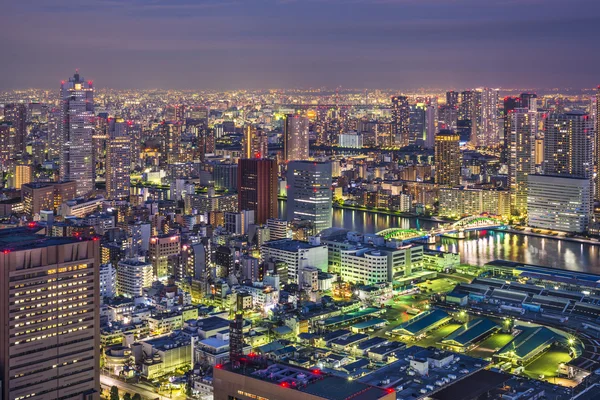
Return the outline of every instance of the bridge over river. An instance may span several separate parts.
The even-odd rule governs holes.
[[[435,243],[436,236],[447,236],[459,239],[465,238],[465,232],[490,229],[504,229],[509,227],[501,219],[488,216],[470,216],[455,222],[441,225],[437,228],[428,231],[413,229],[389,228],[381,231],[376,234],[383,236],[387,239],[398,239],[404,241],[426,240],[429,243]]]

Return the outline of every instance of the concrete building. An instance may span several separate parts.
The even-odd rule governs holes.
[[[332,226],[332,187],[331,162],[325,162],[293,161],[288,164],[287,177],[287,220],[291,222],[294,219],[306,220],[310,221],[314,224],[315,234]]]
[[[270,239],[273,240],[287,239],[291,239],[291,231],[288,227],[288,222],[285,220],[271,218],[267,220],[267,226],[270,232]]]
[[[253,210],[255,222],[259,224],[264,224],[270,218],[276,218],[278,213],[277,193],[278,189],[277,165],[277,161],[273,159],[240,159],[238,169],[238,210]]]
[[[0,352],[0,364],[2,375],[2,399],[98,399],[100,391],[99,376],[99,281],[98,277],[99,257],[99,242],[94,240],[82,241],[71,238],[52,238],[36,235],[23,228],[0,230],[0,268],[2,274],[0,294],[4,307],[0,313],[0,341],[2,348]],[[52,306],[50,300],[61,306]]]
[[[409,128],[410,118],[410,108],[407,96],[393,96],[391,100],[392,106],[392,124],[391,126],[392,132],[390,145],[405,146],[409,144],[410,126]]]
[[[106,145],[106,189],[108,199],[125,199],[129,197],[130,193],[131,149],[131,139],[128,134],[127,130],[128,124],[121,118],[116,118],[109,121],[108,139]]]
[[[106,297],[111,298],[115,296],[117,292],[117,273],[115,268],[109,263],[100,265],[99,271],[100,289],[100,297],[102,298]]]
[[[585,232],[591,219],[592,200],[591,180],[587,178],[580,178],[564,176],[544,175],[537,175],[533,174],[528,176],[528,225],[537,228],[577,233]]]
[[[510,195],[509,191],[503,190],[475,189],[467,189],[461,187],[457,188],[439,188],[439,214],[443,216],[449,216],[460,217],[464,215],[475,215],[484,213],[506,217],[510,217]]]
[[[345,148],[357,148],[359,149],[363,147],[363,139],[362,134],[355,132],[348,132],[339,135],[339,146]]]
[[[284,119],[283,145],[284,149],[284,158],[285,162],[299,160],[309,160],[309,121],[307,117],[298,115],[286,115]]]
[[[143,289],[152,286],[153,278],[153,269],[152,264],[136,259],[126,259],[118,262],[117,277],[117,294],[129,297],[138,297],[143,295]]]
[[[459,143],[460,137],[451,131],[444,130],[437,133],[435,137],[435,183],[440,185],[455,186],[460,185],[460,174],[462,162]]]
[[[255,224],[255,211],[253,210],[242,209],[238,212],[224,212],[224,226],[227,232],[236,235],[244,235],[248,233],[249,225]]]
[[[21,197],[23,205],[23,212],[28,215],[33,216],[40,213],[43,210],[54,210],[54,185],[47,183],[31,183],[22,185],[21,193]]]
[[[511,198],[511,204],[512,212],[523,215],[527,213],[528,175],[535,172],[535,140],[537,135],[538,123],[537,113],[531,111],[527,108],[517,108],[509,113],[509,123],[508,132],[510,136],[509,142],[510,146],[509,155],[509,171]]]
[[[177,271],[175,266],[171,257],[181,255],[181,237],[177,234],[173,234],[171,235],[163,235],[152,237],[150,241],[149,251],[150,259],[153,269],[153,273],[156,279],[162,280],[166,279],[169,275],[175,275]]]
[[[282,261],[287,264],[288,272],[288,281],[298,283],[298,277],[299,271],[302,266],[308,266],[315,267],[324,272],[327,272],[328,266],[328,253],[327,246],[321,243],[319,238],[314,238],[309,242],[305,242],[288,239],[277,240],[264,243],[261,252],[261,262],[270,261]]]
[[[60,129],[62,137],[61,143],[60,172],[61,180],[77,181],[77,196],[89,194],[94,188],[93,132],[94,128],[94,90],[92,81],[87,81],[77,72],[69,80],[62,82],[60,92],[61,104]]]

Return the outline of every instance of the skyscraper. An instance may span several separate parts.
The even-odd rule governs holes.
[[[0,369],[2,376],[2,399],[57,399],[90,400],[98,398],[100,389],[99,376],[99,325],[99,242],[95,240],[84,241],[72,238],[45,237],[33,234],[28,228],[0,229],[0,268],[3,278],[0,282],[0,294],[3,307],[0,311]]]
[[[409,144],[410,126],[410,108],[407,96],[395,96],[391,98],[392,104],[392,136],[391,140],[393,145],[405,146]]]
[[[284,133],[283,137],[284,155],[284,159],[286,162],[298,160],[308,160],[309,156],[309,121],[307,117],[298,115],[286,115],[284,121]]]
[[[509,117],[510,150],[509,169],[511,200],[511,205],[513,213],[524,215],[527,211],[528,179],[528,175],[535,173],[535,142],[538,121],[536,113],[524,108],[517,108],[509,112],[508,119]]]
[[[423,103],[418,103],[410,106],[409,128],[409,132],[408,145],[417,145],[421,146],[424,145],[426,137],[426,108],[427,106]]]
[[[483,88],[472,92],[472,101],[471,118],[472,122],[471,143],[476,146],[494,146],[499,144],[498,106],[498,89]]]
[[[460,93],[460,102],[458,112],[458,119],[463,121],[468,120],[472,120],[473,116],[472,114],[473,104],[473,94],[474,92],[470,90],[467,90]]]
[[[446,105],[450,107],[457,108],[459,104],[459,93],[455,91],[447,91],[446,94]]]
[[[238,210],[253,210],[256,224],[265,224],[269,218],[277,218],[278,214],[277,192],[278,188],[278,181],[277,174],[278,170],[276,160],[252,158],[253,159],[239,159],[237,168],[238,176],[237,180],[238,186]]]
[[[110,199],[124,199],[129,197],[130,191],[131,146],[132,141],[128,134],[127,129],[128,125],[121,117],[110,120],[108,130],[108,139],[106,147],[106,185],[107,197]]]
[[[593,173],[593,160],[592,156],[593,142],[593,127],[588,114],[576,112],[561,114],[547,114],[544,125],[544,150],[543,173],[549,175],[559,175],[583,178],[591,178]]]
[[[267,156],[268,152],[268,138],[263,132],[252,125],[249,124],[244,127],[244,135],[242,141],[242,158],[262,158]]]
[[[26,152],[25,145],[26,147],[26,128],[27,108],[25,104],[7,104],[4,108],[4,119],[12,124],[13,129],[8,141],[8,149],[9,159],[16,160],[23,156]]]
[[[595,193],[595,199],[600,200],[600,84],[597,89],[596,95],[595,106],[596,107],[595,112],[595,156],[596,170]]]
[[[307,220],[313,222],[316,234],[332,226],[332,168],[330,162],[321,162],[296,161],[288,163],[287,178],[287,220],[290,222],[295,219]]]
[[[448,130],[441,130],[435,137],[435,183],[442,185],[455,186],[460,185],[460,181],[462,161],[459,142],[460,138],[458,134]]]
[[[60,93],[61,103],[60,131],[62,136],[61,147],[60,172],[61,181],[77,181],[77,196],[86,195],[94,189],[94,167],[93,152],[94,102],[94,90],[92,81],[86,81],[77,72],[67,81],[61,82],[61,89]]]

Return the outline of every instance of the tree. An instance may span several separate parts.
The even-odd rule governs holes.
[[[126,393],[123,398],[123,400],[132,400],[132,397],[130,393]]]
[[[132,400],[142,400],[141,395],[139,393],[135,393],[132,398]]]
[[[116,386],[112,386],[110,390],[110,400],[120,400],[118,387]]]

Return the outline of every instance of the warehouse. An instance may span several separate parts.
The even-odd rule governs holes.
[[[445,324],[451,320],[451,318],[446,312],[439,310],[432,311],[426,311],[416,316],[407,322],[400,325],[393,329],[392,334],[401,335],[416,337],[427,333]]]
[[[502,348],[494,357],[503,360],[510,361],[517,364],[525,364],[548,349],[555,343],[564,340],[564,337],[545,327],[520,327],[521,331],[513,340]]]
[[[500,327],[497,323],[485,318],[479,318],[464,324],[459,328],[440,341],[443,347],[450,350],[460,352],[464,352],[468,349],[488,336],[494,333],[500,329]]]

